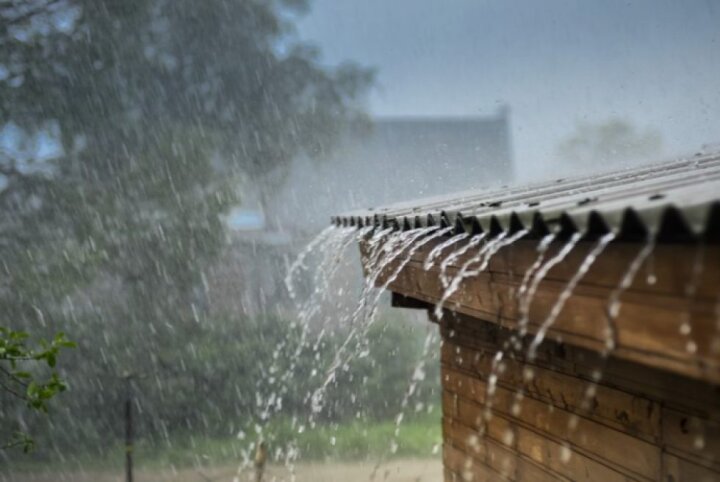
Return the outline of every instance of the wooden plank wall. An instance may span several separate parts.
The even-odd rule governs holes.
[[[530,363],[523,359],[524,350],[507,354],[498,365],[496,389],[492,395],[489,389],[494,356],[512,332],[493,323],[447,310],[439,322],[443,337],[442,358],[444,461],[446,481],[662,481],[671,482],[720,480],[720,391],[708,383],[618,359],[604,360],[595,352],[551,341],[543,343],[537,359]],[[593,381],[601,371],[603,376],[598,384]]]
[[[720,384],[720,249],[718,245],[679,245],[657,245],[640,270],[633,283],[621,296],[621,311],[615,322],[618,344],[613,356]],[[607,338],[609,299],[643,245],[635,243],[611,243],[579,283],[550,329],[549,337],[596,351],[603,351]],[[495,254],[485,271],[464,281],[460,289],[445,304],[455,311],[510,327],[516,326],[520,317],[518,291],[527,270],[537,259],[537,241],[521,240]],[[423,266],[425,258],[439,240],[414,251],[410,260],[401,255],[387,266],[376,282],[382,287],[401,265],[401,270],[388,286],[391,291],[430,304],[436,304],[444,292],[440,279],[439,260],[427,271]],[[559,296],[590,250],[596,245],[592,242],[582,242],[577,245],[564,260],[550,271],[540,284],[530,307],[529,331],[534,332],[551,311]],[[446,270],[451,278],[469,258],[477,252],[477,247],[454,262]],[[549,248],[545,259],[551,259],[562,247],[565,242],[558,241]],[[647,283],[651,273],[654,283]]]

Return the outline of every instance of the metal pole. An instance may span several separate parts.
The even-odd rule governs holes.
[[[131,375],[125,375],[126,385],[125,416],[125,436],[126,482],[133,482],[133,463],[132,459],[133,445],[133,432],[132,409]]]

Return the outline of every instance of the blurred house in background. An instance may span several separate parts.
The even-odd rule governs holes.
[[[231,231],[231,239],[219,261],[208,269],[205,275],[205,289],[204,298],[206,307],[213,315],[233,317],[239,315],[249,316],[270,315],[278,315],[286,311],[288,298],[282,276],[276,274],[286,272],[288,263],[295,254],[295,246],[287,234],[262,230],[243,229]]]
[[[248,182],[242,189],[243,205],[228,216],[232,240],[221,262],[208,273],[208,302],[215,312],[258,315],[269,308],[277,314],[286,310],[288,300],[283,280],[271,273],[283,272],[299,250],[329,222],[332,214],[359,207],[384,204],[510,182],[514,178],[508,107],[502,107],[495,115],[480,117],[457,117],[387,118],[375,119],[368,132],[349,133],[327,159],[298,158],[287,171],[267,183]],[[339,273],[348,286],[362,282],[359,272],[349,267]]]
[[[508,107],[502,107],[495,115],[480,117],[416,117],[375,119],[369,132],[347,136],[328,159],[299,159],[293,164],[280,192],[273,198],[266,214],[270,223],[295,232],[317,229],[327,225],[331,214],[363,206],[372,206],[485,186],[499,185],[511,181],[513,177],[512,151]]]

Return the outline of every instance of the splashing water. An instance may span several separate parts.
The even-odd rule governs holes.
[[[544,339],[548,331],[554,323],[569,298],[580,281],[607,246],[616,236],[613,232],[604,235],[598,242],[594,248],[590,251],[569,281],[556,301],[549,314],[538,330],[528,349],[528,360],[534,360],[536,356],[538,347]]]
[[[391,236],[385,246],[380,242],[395,230],[391,227],[380,230],[375,231],[367,242],[367,253],[363,258],[363,264],[370,270],[377,265],[379,260],[387,246],[391,246],[395,241],[395,237]],[[366,282],[364,288],[369,289],[372,285],[368,282]]]

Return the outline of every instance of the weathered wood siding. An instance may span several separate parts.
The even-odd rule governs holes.
[[[518,348],[507,340],[516,333],[522,315],[518,293],[529,267],[538,260],[537,241],[519,241],[498,251],[482,272],[463,281],[459,290],[448,299],[439,322],[443,337],[442,358],[444,461],[446,481],[516,480],[521,481],[720,481],[720,250],[719,245],[657,244],[621,297],[620,314],[612,320],[608,315],[613,292],[644,245],[635,243],[611,243],[575,288],[549,330],[536,359],[526,359],[528,345],[595,242],[581,242],[539,282],[528,312],[528,335]],[[437,241],[400,253],[379,275],[375,283],[392,291],[394,304],[430,310],[430,314],[444,294],[439,261],[426,270],[423,263]],[[469,262],[480,248],[474,247],[444,269],[449,280],[464,268],[478,269]],[[610,323],[615,327],[617,345],[609,357],[603,357]],[[559,252],[566,241],[555,241],[544,257],[546,261]],[[501,361],[493,360],[500,348],[506,353]],[[373,266],[365,265],[368,275]]]
[[[594,352],[550,341],[543,344],[537,358],[530,364],[518,354],[503,359],[499,366],[496,390],[491,396],[488,389],[494,355],[510,335],[510,331],[479,319],[447,311],[439,321],[443,337],[442,358],[444,461],[446,481],[520,480],[525,481],[565,480],[582,481],[701,481],[720,480],[720,391],[710,384],[618,359],[605,360]],[[602,378],[598,384],[592,380],[601,370]]]
[[[622,294],[620,314],[614,322],[617,333],[617,346],[612,356],[696,378],[720,383],[720,249],[718,245],[677,245],[657,245],[653,253],[641,267],[632,285]],[[608,300],[643,245],[636,243],[611,243],[579,283],[549,331],[550,338],[597,351],[604,350],[608,329]],[[517,293],[527,269],[537,260],[537,241],[522,240],[509,247],[503,248],[493,257],[485,271],[464,281],[461,289],[448,300],[446,306],[458,312],[510,327],[517,326],[520,315]],[[437,303],[443,293],[438,262],[429,270],[424,270],[423,263],[429,252],[438,243],[432,242],[414,251],[410,260],[401,255],[384,270],[376,283],[381,286],[402,267],[388,287],[393,292],[431,304]],[[595,243],[584,242],[577,245],[563,262],[552,268],[540,284],[530,307],[529,332],[535,331],[546,318],[564,288]],[[451,278],[469,258],[469,253],[448,266],[447,273]],[[557,240],[549,250],[544,259],[553,257],[564,244]],[[656,282],[647,283],[650,276]]]

